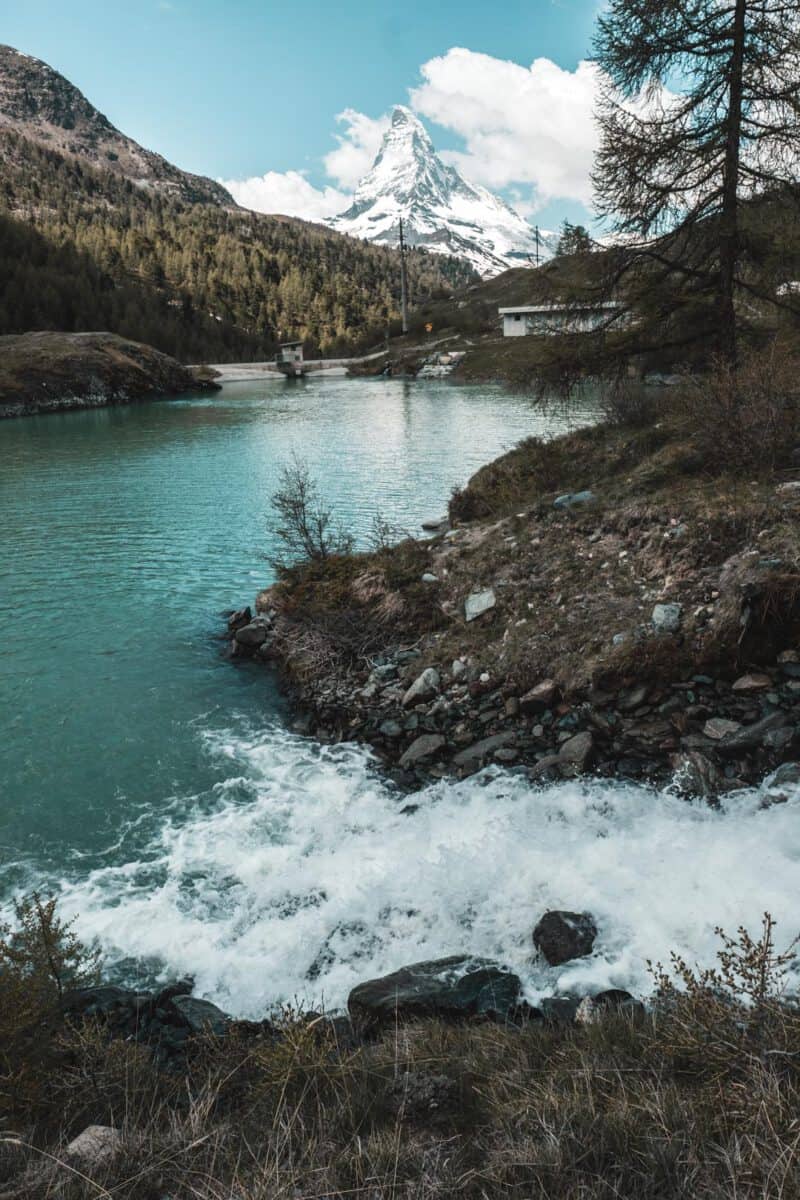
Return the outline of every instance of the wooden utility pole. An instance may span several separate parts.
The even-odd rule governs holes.
[[[403,223],[401,218],[399,224],[399,239],[401,262],[401,298],[402,330],[403,334],[408,334],[408,287],[406,257],[406,250],[403,231]]]
[[[537,268],[540,264],[540,231],[537,223],[534,230],[535,238],[535,261]]]

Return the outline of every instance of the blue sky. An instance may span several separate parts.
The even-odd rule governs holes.
[[[359,123],[358,117],[377,122],[396,103],[412,103],[430,129],[437,147],[449,151],[464,173],[518,201],[525,212],[541,222],[582,215],[586,189],[576,179],[586,142],[571,146],[575,123],[586,121],[585,103],[577,114],[561,101],[572,94],[571,77],[588,53],[599,0],[507,0],[500,6],[474,0],[412,0],[404,5],[377,0],[223,0],[70,0],[27,0],[5,12],[0,36],[7,42],[50,63],[78,85],[113,122],[136,139],[185,168],[230,181],[264,176],[288,196],[299,172],[311,189],[331,188],[330,204],[353,189],[353,171],[372,150],[381,126]],[[562,149],[576,158],[569,180],[553,178],[548,160]],[[527,79],[533,60],[550,60],[557,73]],[[519,111],[530,109],[529,119],[539,126],[527,129]],[[456,47],[471,52],[459,59],[447,56]],[[326,155],[343,146],[344,153],[325,164]],[[555,103],[549,122],[540,111]],[[336,116],[348,110],[352,116],[337,124]]]

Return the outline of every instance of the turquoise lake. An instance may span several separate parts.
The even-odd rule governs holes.
[[[322,747],[287,731],[283,706],[268,670],[224,658],[223,612],[248,602],[271,578],[270,500],[281,466],[294,452],[307,461],[326,498],[363,544],[376,511],[395,525],[417,532],[423,519],[444,513],[452,488],[522,437],[564,429],[566,418],[542,413],[530,399],[493,386],[457,387],[445,381],[313,380],[229,385],[218,395],[7,421],[0,424],[0,724],[0,901],[35,885],[58,891],[83,936],[97,940],[121,974],[149,977],[191,971],[203,991],[235,1011],[256,1013],[276,1000],[303,996],[339,1004],[359,977],[431,954],[469,948],[522,964],[532,898],[614,914],[625,904],[652,956],[679,943],[675,928],[690,918],[671,897],[676,873],[704,875],[703,842],[725,847],[724,818],[665,798],[661,826],[653,825],[653,795],[645,789],[560,785],[544,795],[511,776],[436,785],[426,792],[414,821],[399,815],[400,803],[363,749]],[[780,864],[799,838],[777,809],[758,828],[769,833],[771,898],[753,885],[756,909],[780,913],[790,890]],[[622,984],[635,975],[630,939],[609,917],[610,938],[597,982]],[[627,879],[621,858],[613,897],[599,887],[597,869],[614,870],[610,851],[633,846],[644,860],[646,883]],[[738,924],[744,884],[712,908],[713,923]],[[573,827],[569,862],[559,863],[558,829]],[[740,880],[760,866],[751,852],[725,878]]]

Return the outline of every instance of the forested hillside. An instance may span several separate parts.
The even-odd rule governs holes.
[[[0,133],[0,334],[35,329],[105,328],[152,345],[185,360],[226,360],[266,354],[281,340],[300,338],[328,353],[365,346],[380,337],[399,309],[399,260],[396,250],[368,245],[301,221],[194,203],[141,187],[125,178],[47,148],[6,128]],[[414,251],[408,256],[411,291],[417,298],[442,296],[474,277],[462,262]]]

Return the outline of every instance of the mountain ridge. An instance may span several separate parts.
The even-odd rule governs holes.
[[[393,109],[391,123],[370,171],[360,180],[351,207],[327,223],[335,230],[376,243],[396,246],[399,236],[399,222],[402,218],[408,244],[423,247],[432,252],[460,257],[485,277],[515,266],[532,265],[537,257],[536,233],[529,223],[507,203],[484,187],[470,183],[452,166],[444,162],[436,152],[430,137],[419,118],[408,108],[399,104]],[[541,234],[537,252],[540,262],[552,255],[555,234]]]
[[[182,170],[155,152],[146,149],[116,128],[66,77],[43,61],[5,44],[0,44],[0,132],[9,128],[27,138],[62,154],[87,160],[95,166],[126,178],[137,187],[178,198],[190,203],[205,203],[235,210],[238,206],[228,191],[214,180]]]

